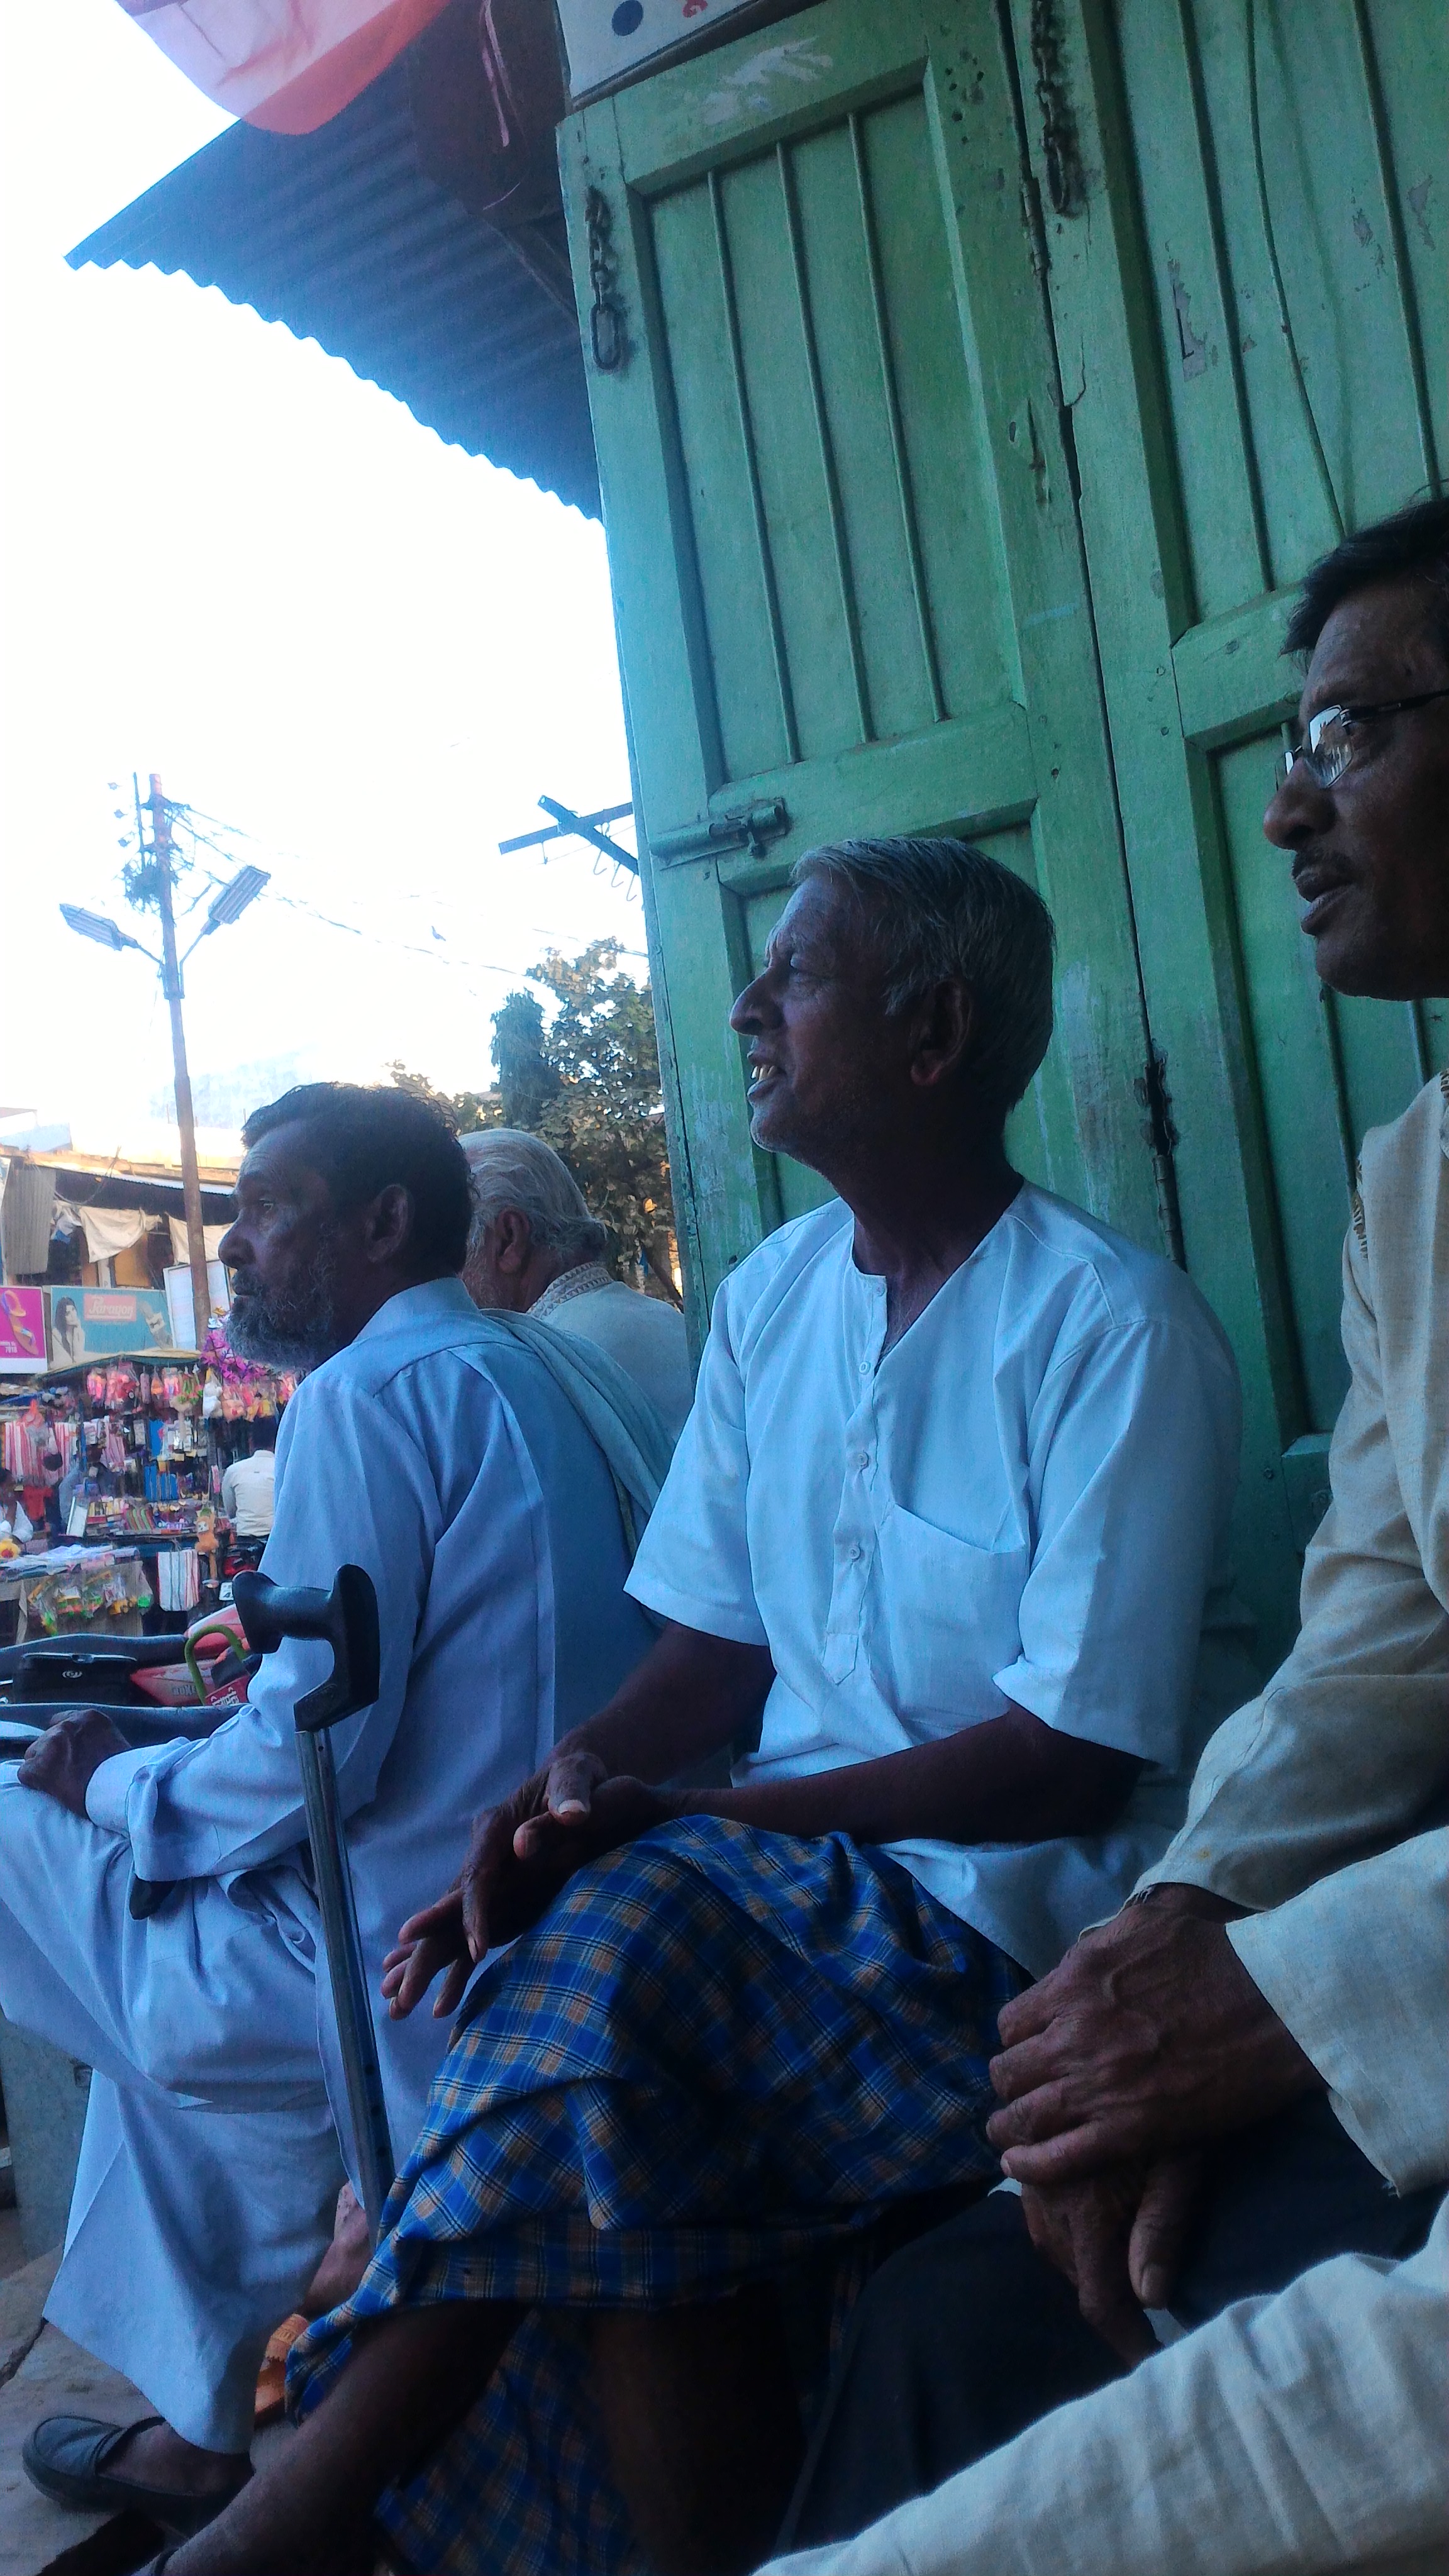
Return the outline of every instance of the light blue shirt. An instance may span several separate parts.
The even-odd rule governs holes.
[[[533,1351],[498,1334],[455,1279],[410,1289],[388,1301],[355,1341],[305,1380],[285,1413],[277,1446],[275,1522],[261,1564],[278,1583],[330,1586],[342,1562],[362,1564],[377,1586],[382,1648],[381,1691],[372,1709],[332,1730],[364,1956],[373,1992],[401,1921],[456,1878],[476,1813],[516,1789],[561,1734],[601,1706],[653,1640],[648,1621],[623,1592],[627,1556],[609,1468],[572,1406]],[[330,1666],[329,1648],[288,1641],[262,1665],[243,1710],[203,1744],[177,1743],[116,1756],[93,1775],[87,1802],[92,1821],[129,1836],[136,1870],[147,1879],[222,1877],[240,1902],[272,1904],[257,1876],[306,1841],[292,1709]],[[379,2004],[375,2019],[399,2153],[410,2143],[447,2030],[426,2007],[396,2024]]]
[[[1001,1714],[1010,1700],[1071,1735],[1138,1755],[1148,1766],[1110,1833],[1008,1846],[919,1839],[889,1847],[934,1896],[1036,1974],[1048,1968],[1087,1924],[1113,1912],[1179,1824],[1197,1751],[1221,1716],[1257,1687],[1228,1597],[1226,1535],[1237,1475],[1241,1404],[1232,1352],[1204,1301],[1180,1271],[1030,1185],[885,1355],[886,1285],[855,1268],[851,1215],[837,1202],[775,1232],[719,1289],[692,1410],[628,1586],[656,1612],[707,1633],[768,1646],[776,1668],[757,1751],[736,1769],[737,1781],[801,1775],[898,1752]]]

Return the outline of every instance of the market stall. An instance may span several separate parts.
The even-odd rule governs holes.
[[[236,1359],[215,1333],[200,1354],[179,1351],[119,1353],[0,1379],[0,1644],[114,1622],[122,1632],[178,1627],[214,1601],[234,1554],[234,1536],[220,1506],[225,1469],[253,1453],[295,1389],[292,1378]]]

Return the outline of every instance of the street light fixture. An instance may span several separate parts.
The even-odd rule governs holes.
[[[216,894],[208,910],[200,937],[206,936],[223,926],[234,923],[270,882],[270,873],[248,863],[242,867]]]
[[[112,920],[81,907],[61,903],[59,908],[66,923],[76,933],[116,951],[128,948],[142,948],[142,943],[127,934]],[[150,956],[151,952],[142,949],[142,953]]]
[[[209,1292],[192,1098],[182,1022],[182,968],[202,938],[235,922],[270,882],[268,871],[246,864],[215,893],[196,939],[184,957],[178,957],[173,916],[170,815],[158,776],[150,779],[151,855],[155,863],[157,904],[162,928],[162,954],[159,958],[109,918],[80,907],[61,904],[62,917],[74,932],[112,950],[136,949],[159,968],[163,993],[170,1010],[177,1112],[192,1289],[193,1320],[197,1349],[204,1344],[209,1315]],[[144,851],[141,818],[143,807],[137,788],[137,853]]]

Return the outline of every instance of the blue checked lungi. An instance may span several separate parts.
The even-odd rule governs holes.
[[[530,2308],[481,2400],[417,2477],[385,2494],[376,2512],[399,2566],[435,2576],[645,2576],[589,2399],[584,2308],[673,2305],[721,2297],[833,2242],[846,2248],[901,2198],[996,2174],[983,2126],[994,2104],[986,2072],[1001,2007],[1025,1982],[1019,1969],[884,1853],[837,1834],[807,1840],[705,1816],[660,1827],[576,1874],[538,1925],[476,1979],[432,2088],[425,2125],[391,2193],[377,2251],[353,2299],[313,2326],[292,2352],[287,2385],[294,2413],[310,2412],[345,2366],[354,2325],[396,2306],[455,2299],[506,2300]]]

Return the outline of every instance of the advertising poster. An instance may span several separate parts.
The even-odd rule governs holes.
[[[0,1286],[0,1372],[39,1374],[47,1367],[46,1342],[45,1292],[37,1287]]]
[[[138,1356],[172,1347],[166,1297],[158,1290],[78,1288],[49,1289],[51,1366],[58,1370],[92,1358],[121,1355]]]
[[[166,1298],[169,1310],[172,1342],[177,1349],[190,1350],[195,1347],[194,1313],[190,1267],[171,1265],[165,1271]],[[208,1291],[212,1318],[224,1317],[231,1307],[229,1272],[220,1261],[209,1261],[207,1265]]]

